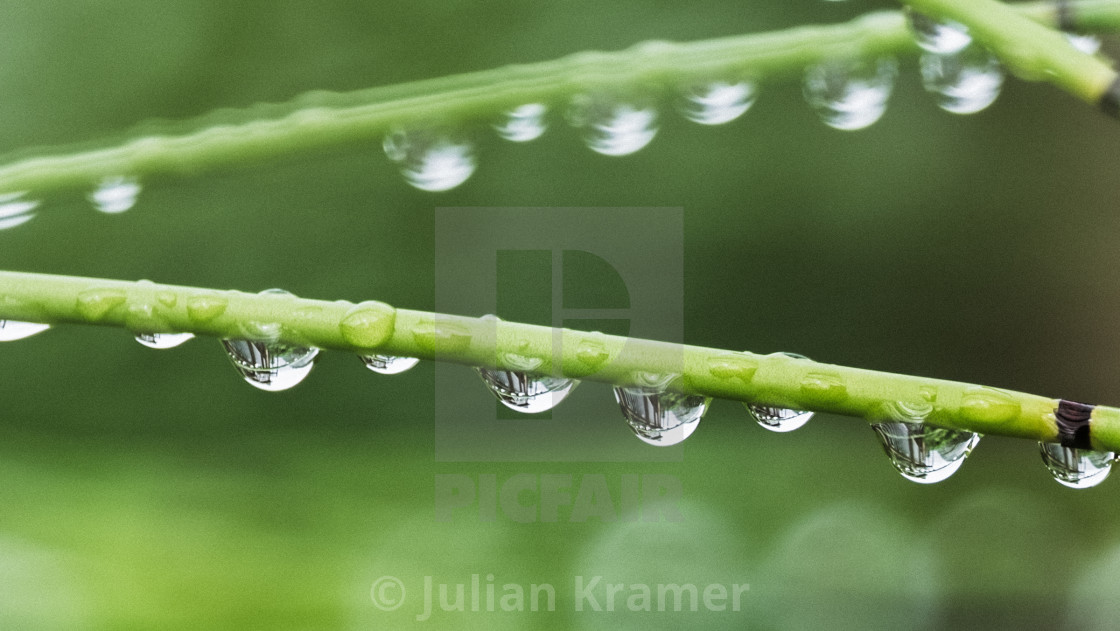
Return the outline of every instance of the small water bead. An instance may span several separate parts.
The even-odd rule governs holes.
[[[678,110],[687,120],[705,125],[717,125],[731,122],[745,113],[754,103],[757,97],[757,88],[754,83],[746,81],[737,82],[715,82],[691,87],[683,91],[681,97],[677,102]]]
[[[402,373],[410,369],[419,363],[419,358],[403,357],[379,354],[361,356],[362,362],[371,370],[381,374],[390,375]]]
[[[815,109],[825,124],[840,130],[856,130],[866,128],[880,119],[884,113],[897,75],[897,62],[892,58],[880,58],[873,61],[859,60],[847,62],[831,61],[809,67],[805,75],[803,91],[808,104]]]
[[[641,100],[617,100],[612,98],[584,96],[576,98],[569,112],[569,120],[573,126],[581,129],[584,142],[592,151],[609,156],[623,156],[633,154],[649,144],[658,132],[658,111],[652,103]]]
[[[892,463],[904,478],[917,483],[930,484],[945,480],[958,470],[980,439],[979,435],[975,433],[939,427],[923,423],[895,422],[891,421],[872,425]]]
[[[548,124],[545,118],[548,112],[548,107],[540,103],[530,103],[511,109],[505,113],[502,120],[494,125],[494,129],[501,138],[514,142],[528,142],[538,138],[548,129]]]
[[[579,384],[578,380],[534,374],[529,372],[482,368],[475,368],[484,382],[502,404],[511,409],[528,414],[544,412],[550,410],[562,402],[571,391]]]
[[[406,181],[415,188],[431,192],[440,192],[452,189],[462,184],[473,174],[477,166],[473,144],[444,132],[428,130],[397,130],[386,136],[383,143],[384,152],[392,161],[397,162]]]
[[[141,191],[141,186],[136,178],[126,177],[110,177],[102,180],[95,191],[88,196],[90,201],[98,211],[108,214],[115,214],[122,213],[130,209],[135,205],[137,198]]]
[[[640,440],[654,446],[669,446],[681,443],[695,431],[701,418],[707,410],[709,399],[698,395],[689,395],[669,390],[640,387],[615,387],[613,393],[631,429]]]
[[[1065,37],[1074,48],[1083,53],[1090,55],[1094,55],[1099,52],[1102,44],[1101,40],[1096,36],[1088,34],[1084,34],[1066,33]]]
[[[943,55],[928,53],[922,55],[919,62],[923,85],[927,91],[935,95],[937,104],[943,110],[957,114],[970,114],[978,112],[990,106],[999,95],[1004,79],[1003,71],[997,59],[981,46],[973,45],[953,54]]]
[[[42,332],[50,328],[50,325],[46,324],[9,320],[0,320],[0,342],[14,341],[26,338]]]
[[[14,228],[27,222],[35,217],[34,211],[41,203],[37,200],[30,200],[24,199],[26,192],[18,192],[0,195],[0,230]]]
[[[1059,444],[1039,442],[1039,448],[1043,461],[1055,480],[1066,487],[1078,489],[1090,488],[1103,482],[1109,475],[1112,462],[1115,458],[1115,454],[1111,452],[1102,452],[1065,447]]]
[[[193,333],[139,333],[135,335],[136,341],[147,347],[160,350],[174,348],[179,346],[195,337]]]
[[[939,21],[905,6],[904,10],[909,28],[914,35],[917,45],[925,51],[937,54],[949,54],[957,52],[971,44],[972,38],[964,25],[951,21]]]

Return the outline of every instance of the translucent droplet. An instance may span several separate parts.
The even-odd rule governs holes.
[[[7,320],[0,320],[0,342],[13,341],[26,338],[42,332],[50,328],[50,325],[46,324]]]
[[[319,352],[318,348],[298,346],[278,341],[283,329],[279,324],[264,322],[242,322],[242,330],[256,339],[225,339],[221,341],[235,367],[250,385],[266,391],[281,391],[295,386],[307,377]],[[260,292],[261,295],[292,295],[283,289],[271,289]]]
[[[715,82],[691,87],[684,90],[677,104],[680,113],[690,121],[706,125],[717,125],[727,123],[736,119],[746,112],[756,100],[757,92],[755,84],[745,81],[737,82]]]
[[[951,21],[940,21],[915,11],[909,7],[905,7],[904,11],[910,28],[919,47],[928,52],[939,54],[950,54],[960,51],[972,42],[972,38],[968,33],[967,26]]]
[[[27,192],[18,192],[0,195],[0,230],[16,227],[30,221],[35,215],[34,211],[41,203],[37,200],[27,200],[23,198]]]
[[[102,180],[97,189],[89,195],[89,199],[96,209],[103,213],[114,214],[125,212],[133,207],[141,190],[141,186],[136,178],[126,177],[110,177]]]
[[[691,435],[697,427],[700,419],[706,411],[709,400],[702,396],[684,394],[673,391],[639,387],[615,387],[613,393],[631,429],[642,441],[655,446],[669,446],[679,444]]]
[[[483,381],[504,405],[516,411],[529,414],[547,411],[558,405],[578,384],[578,380],[540,375],[518,371],[512,371],[483,368],[475,368]]]
[[[409,184],[418,189],[433,192],[447,191],[460,185],[472,175],[476,168],[473,144],[445,132],[430,130],[396,130],[385,137],[383,144],[384,152],[391,160],[400,164],[401,173]]]
[[[505,113],[502,120],[494,125],[494,129],[501,138],[514,142],[527,142],[539,138],[547,129],[548,125],[546,119],[548,108],[542,103],[529,103],[512,109]]]
[[[945,480],[958,470],[980,439],[978,434],[920,423],[896,422],[891,421],[872,425],[893,465],[907,479],[917,483],[930,484]]]
[[[1103,452],[1065,447],[1059,444],[1039,442],[1041,457],[1047,468],[1057,482],[1069,488],[1082,489],[1096,486],[1108,477],[1115,454],[1111,452]]]
[[[897,62],[892,58],[881,58],[873,61],[827,62],[807,68],[804,83],[804,94],[809,105],[815,109],[824,123],[834,128],[844,130],[856,130],[865,128],[879,120],[885,111],[897,74]]]
[[[923,84],[926,90],[936,96],[937,105],[943,110],[957,114],[969,114],[979,112],[993,103],[999,95],[1004,79],[1004,75],[998,60],[979,45],[972,45],[954,54],[942,55],[924,52],[919,61]]]
[[[625,156],[639,151],[650,143],[658,131],[656,107],[650,102],[640,101],[625,101],[602,97],[592,97],[584,95],[574,101],[568,117],[572,125],[581,129],[584,142],[592,151],[609,156]]]
[[[370,370],[378,373],[387,375],[398,374],[408,370],[418,364],[419,358],[393,356],[378,354],[360,356],[362,360]]]
[[[1066,39],[1074,48],[1083,53],[1090,55],[1095,55],[1100,49],[1102,44],[1099,38],[1090,34],[1084,34],[1066,33]]]
[[[744,405],[758,424],[768,430],[781,433],[793,431],[803,426],[813,417],[814,413],[810,411],[804,411],[746,403]]]
[[[139,333],[135,335],[136,341],[147,347],[155,349],[168,349],[177,347],[194,338],[194,334],[190,333]]]

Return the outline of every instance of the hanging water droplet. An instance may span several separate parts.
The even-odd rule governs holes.
[[[975,433],[939,427],[923,423],[895,422],[891,421],[872,425],[893,465],[906,479],[923,484],[932,484],[946,479],[956,472],[981,438]]]
[[[1065,35],[1067,40],[1074,48],[1083,53],[1090,55],[1094,55],[1100,50],[1102,43],[1098,37],[1090,34],[1086,34],[1066,33]]]
[[[1047,468],[1057,482],[1069,488],[1082,489],[1098,485],[1108,477],[1115,454],[1111,452],[1103,452],[1065,447],[1059,444],[1039,442],[1041,457]]]
[[[727,123],[741,116],[753,105],[757,96],[757,89],[754,83],[746,81],[736,82],[716,82],[692,86],[684,90],[677,102],[678,111],[688,120],[705,125],[717,125]]]
[[[640,387],[615,387],[613,393],[631,429],[642,441],[655,446],[669,446],[679,444],[690,436],[696,429],[699,421],[706,411],[709,400],[700,395],[688,395],[674,391]]]
[[[478,367],[477,372],[489,388],[504,405],[516,411],[529,414],[547,411],[558,405],[579,384],[578,380],[540,375],[526,372],[484,368]]]
[[[968,33],[967,26],[951,21],[941,21],[931,18],[908,7],[904,8],[908,25],[919,47],[928,52],[939,54],[950,54],[960,51],[972,42],[972,38]]]
[[[313,367],[315,359],[319,352],[318,348],[304,347],[278,341],[283,329],[278,323],[262,322],[246,322],[241,325],[242,330],[256,339],[226,339],[220,340],[235,367],[250,385],[266,391],[281,391],[295,386],[305,379]],[[261,295],[292,295],[281,289],[270,289],[260,292]]]
[[[654,104],[646,100],[618,100],[602,96],[596,97],[582,95],[574,100],[567,116],[572,125],[581,129],[584,142],[592,151],[609,156],[625,156],[639,151],[650,143],[658,131],[657,119],[659,115]]]
[[[744,405],[758,424],[768,430],[781,433],[793,431],[805,425],[815,414],[811,411],[804,411],[746,403]]]
[[[378,373],[388,375],[398,374],[408,370],[418,364],[419,359],[411,357],[403,357],[379,354],[373,354],[360,356],[365,365],[371,370]]]
[[[22,199],[27,192],[18,192],[0,195],[0,230],[11,228],[21,225],[33,219],[35,215],[34,211],[41,203],[37,200],[28,200]]]
[[[26,338],[42,332],[50,328],[50,325],[46,324],[9,320],[0,320],[0,342],[13,341]]]
[[[194,334],[190,333],[137,333],[135,336],[136,341],[147,347],[155,349],[168,349],[177,347],[194,338]]]
[[[827,62],[810,67],[806,71],[803,93],[809,105],[815,109],[825,124],[840,130],[856,130],[866,128],[880,119],[885,111],[897,74],[897,62],[892,58],[881,58],[873,61]]]
[[[1004,78],[1002,69],[997,59],[981,46],[972,45],[956,53],[945,55],[926,53],[922,55],[919,62],[923,84],[926,90],[935,95],[937,104],[943,110],[957,114],[969,114],[979,112],[993,103],[999,95]]]
[[[447,132],[435,130],[396,130],[385,137],[382,148],[391,160],[400,164],[401,173],[409,184],[418,189],[431,192],[447,191],[460,185],[472,175],[476,168],[473,144]]]
[[[504,113],[502,120],[493,126],[499,136],[504,139],[514,142],[527,142],[539,138],[547,129],[548,125],[546,119],[548,108],[542,103],[529,103],[512,109]]]
[[[87,197],[98,211],[109,214],[116,214],[125,212],[133,207],[141,190],[141,186],[136,178],[128,177],[109,177],[102,180],[95,191]]]

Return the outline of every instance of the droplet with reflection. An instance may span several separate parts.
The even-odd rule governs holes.
[[[926,53],[922,55],[919,61],[923,85],[927,91],[935,95],[937,105],[943,110],[957,114],[970,114],[978,112],[990,106],[1000,94],[1004,78],[1003,71],[997,59],[981,46],[972,45],[956,53],[945,55]]]
[[[29,221],[35,217],[34,210],[40,205],[40,201],[25,199],[27,192],[18,192],[0,195],[0,230],[17,227]]]
[[[908,480],[924,484],[931,484],[945,480],[958,470],[981,438],[978,434],[921,423],[890,421],[872,425],[886,453],[897,470]]]
[[[907,6],[904,10],[908,25],[919,47],[928,52],[938,54],[951,54],[959,51],[972,43],[972,38],[968,33],[967,27],[956,22],[936,20]]]
[[[360,357],[366,367],[375,372],[382,374],[389,375],[398,374],[406,371],[418,364],[420,360],[418,358],[394,356],[381,354],[361,355]]]
[[[464,183],[474,172],[477,166],[472,143],[451,132],[433,129],[396,130],[387,135],[382,144],[387,157],[399,164],[401,172],[407,183],[418,189],[431,192],[440,192],[450,190]]]
[[[893,58],[886,57],[872,60],[829,61],[809,67],[806,71],[803,90],[807,102],[818,114],[825,124],[840,130],[856,130],[866,128],[880,119],[884,113],[897,75],[897,63]]]
[[[695,431],[701,418],[707,410],[709,399],[698,395],[689,395],[665,389],[644,387],[615,387],[614,391],[615,397],[631,429],[642,441],[655,446],[669,446],[681,443]]]
[[[1045,465],[1055,480],[1064,486],[1077,489],[1089,488],[1098,485],[1108,477],[1112,463],[1115,459],[1115,453],[1065,447],[1059,444],[1039,442],[1041,456]]]
[[[279,391],[291,388],[303,381],[309,374],[319,352],[318,348],[299,346],[278,340],[283,328],[276,322],[246,322],[241,326],[255,339],[223,339],[221,342],[233,364],[246,382],[257,388],[268,391]],[[260,292],[262,295],[292,295],[283,289],[271,289]]]
[[[141,186],[136,178],[119,176],[121,177],[109,177],[102,180],[98,186],[88,197],[90,201],[98,211],[108,214],[116,214],[125,212],[134,206],[141,191]]]
[[[501,138],[514,142],[527,142],[539,138],[549,128],[546,118],[548,111],[548,107],[541,103],[529,103],[514,108],[504,113],[500,121],[493,125],[496,132]]]
[[[754,83],[746,81],[725,82],[718,81],[691,86],[684,89],[677,101],[677,108],[686,119],[704,125],[717,125],[730,122],[740,117],[753,105],[757,97],[757,88]]]
[[[13,341],[20,340],[40,333],[50,328],[50,325],[46,324],[9,320],[0,320],[0,342]]]
[[[581,95],[575,99],[568,113],[569,122],[574,126],[581,129],[584,142],[592,151],[609,156],[625,156],[639,151],[650,143],[658,131],[658,111],[651,99],[634,98],[622,99],[605,96]]]
[[[135,336],[136,341],[147,347],[155,349],[168,349],[177,347],[194,338],[194,334],[190,333],[137,333]]]

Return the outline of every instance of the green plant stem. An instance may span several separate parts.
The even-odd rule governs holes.
[[[285,104],[261,105],[243,110],[223,110],[175,125],[145,125],[120,138],[79,147],[34,150],[0,160],[0,193],[30,190],[38,194],[71,187],[90,187],[104,177],[200,172],[230,165],[245,164],[285,154],[348,143],[370,143],[393,128],[474,120],[492,120],[508,109],[531,101],[561,105],[577,93],[626,89],[662,89],[744,75],[761,82],[798,78],[808,64],[844,57],[913,54],[917,50],[900,12],[879,12],[839,25],[798,27],[789,30],[683,43],[647,42],[619,52],[581,52],[561,59],[345,93],[311,92]],[[975,25],[976,36],[1011,61],[1021,75],[1046,78],[1090,101],[1099,96],[1107,75],[1103,62],[1076,52],[1056,34],[1031,20],[1054,26],[1058,18],[1051,1],[1006,7],[990,2],[925,0],[911,3],[920,10]],[[1106,31],[1120,30],[1120,0],[1084,0],[1072,3],[1075,27]]]
[[[1028,80],[1045,80],[1091,104],[1098,104],[1108,89],[1117,80],[1117,73],[1103,60],[1078,50],[1058,31],[1033,21],[1010,6],[995,0],[906,0],[906,4],[930,17],[951,20],[967,25],[974,40],[985,46],[1019,77]],[[1075,17],[1079,10],[1073,9]]]
[[[690,394],[860,417],[872,422],[922,420],[941,426],[987,434],[1056,442],[1059,434],[1055,422],[1056,399],[971,384],[830,365],[778,354],[761,355],[502,321],[399,309],[377,302],[352,303],[156,284],[0,271],[0,319],[49,323],[71,323],[123,327],[135,332],[186,332],[213,337],[276,341],[363,354],[377,353],[521,371],[532,365],[532,372],[621,385],[647,385],[670,378],[670,387]],[[1120,452],[1120,409],[1097,406],[1093,412],[1092,443],[1095,449]]]

